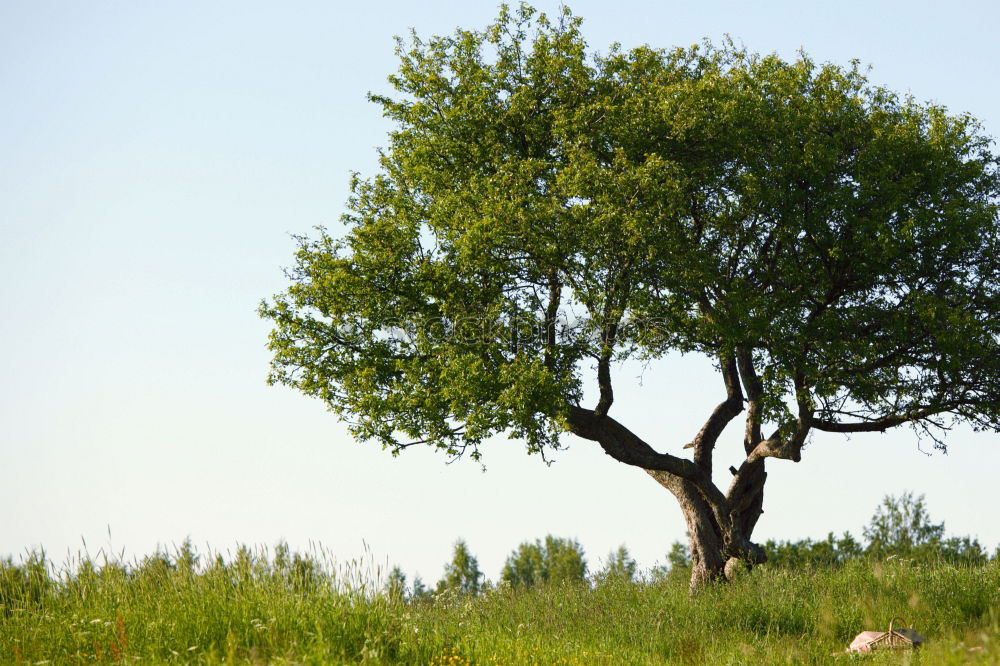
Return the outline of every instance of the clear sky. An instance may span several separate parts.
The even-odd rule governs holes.
[[[473,461],[450,464],[428,451],[408,451],[398,458],[354,442],[321,404],[282,388],[266,387],[268,325],[254,314],[258,301],[283,289],[294,246],[289,236],[322,224],[336,230],[352,169],[369,175],[388,126],[364,93],[389,89],[384,78],[394,70],[393,37],[415,27],[422,36],[484,26],[496,13],[496,4],[463,2],[153,2],[31,2],[0,2],[0,464],[0,557],[43,545],[57,561],[83,548],[114,550],[131,558],[186,539],[224,552],[238,544],[272,545],[282,538],[301,550],[316,542],[343,559],[357,557],[367,544],[375,560],[436,580],[456,538],[465,537],[489,577],[497,577],[506,555],[522,540],[551,534],[579,538],[593,565],[624,542],[643,566],[652,566],[685,531],[673,498],[640,471],[612,462],[593,443],[577,440],[548,468],[519,443],[498,439],[485,449],[486,474]],[[587,2],[571,3],[592,48],[604,51],[611,42],[671,47],[729,34],[750,49],[792,56],[802,46],[818,61],[871,63],[873,81],[979,116],[990,134],[1000,135],[1000,5],[993,2],[840,1]],[[949,455],[922,455],[910,430],[887,435],[815,436],[801,463],[771,461],[765,508],[755,538],[823,538],[828,531],[859,533],[884,493],[925,492],[931,513],[953,533],[977,535],[991,550],[1000,540],[1000,515],[994,509],[1000,437],[955,430]],[[722,389],[705,360],[684,356],[646,369],[630,366],[618,370],[616,416],[663,450],[678,450],[697,430]],[[731,431],[717,458],[720,470],[739,462],[739,434]]]

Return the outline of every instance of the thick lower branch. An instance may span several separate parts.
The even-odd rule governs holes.
[[[668,454],[657,452],[648,444],[610,416],[597,414],[595,411],[571,405],[569,417],[570,430],[577,436],[599,443],[606,453],[620,462],[642,468],[668,472],[677,476],[701,483],[709,481],[703,471],[691,461]]]
[[[691,482],[710,506],[718,520],[725,522],[728,514],[726,498],[714,484],[710,475],[692,461],[656,451],[647,443],[614,419],[577,406],[570,406],[569,429],[578,436],[599,443],[605,453],[620,462],[651,471],[665,472]]]

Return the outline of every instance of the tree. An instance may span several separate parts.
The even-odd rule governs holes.
[[[543,541],[523,542],[507,559],[501,573],[501,580],[516,588],[551,583],[582,581],[586,578],[587,566],[582,546],[575,540],[555,537],[548,535]]]
[[[777,542],[769,539],[763,546],[769,565],[792,568],[808,566],[838,566],[850,560],[866,556],[877,558],[901,557],[925,561],[946,561],[957,564],[980,565],[988,561],[988,554],[977,540],[968,536],[945,538],[945,523],[932,523],[922,495],[916,496],[910,491],[898,497],[886,495],[862,533],[867,543],[864,547],[847,531],[838,539],[831,532],[824,541],[815,542],[810,539]]]
[[[873,87],[857,66],[818,65],[803,54],[793,61],[710,44],[668,51],[646,47],[589,55],[577,19],[566,10],[554,21],[524,5],[482,30],[398,43],[399,71],[389,78],[398,96],[371,95],[394,125],[375,177],[354,176],[343,235],[301,236],[289,288],[260,307],[273,324],[271,379],[320,399],[349,423],[355,437],[378,442],[395,454],[418,444],[479,460],[481,443],[496,433],[524,440],[528,451],[546,457],[563,446],[566,432],[595,443],[614,460],[645,472],[675,496],[687,521],[693,585],[724,576],[727,565],[761,563],[765,553],[750,539],[761,513],[768,458],[798,461],[812,433],[866,434],[909,424],[943,450],[945,432],[956,423],[1000,429],[1000,253],[997,158],[977,121]],[[631,357],[652,363],[678,351],[703,355],[718,371],[720,399],[696,434],[669,432],[655,448],[614,418],[613,367]],[[727,489],[713,482],[714,451],[724,428],[743,413],[742,451]],[[583,404],[584,386],[595,386],[596,404]]]
[[[691,566],[690,548],[678,540],[671,544],[671,547],[667,554],[667,565],[670,571],[677,569],[685,569]]]
[[[428,600],[432,598],[432,592],[425,585],[419,575],[414,577],[411,599],[418,602]]]
[[[462,595],[476,595],[481,591],[483,575],[478,566],[478,560],[470,552],[464,540],[459,540],[455,543],[452,560],[445,567],[444,577],[437,583],[437,593],[450,592]]]
[[[814,541],[810,539],[794,541],[780,541],[768,540],[763,546],[769,566],[793,568],[842,565],[849,560],[860,557],[864,554],[864,549],[850,533],[846,531],[839,539],[831,532],[824,541]]]
[[[944,523],[932,523],[926,508],[923,495],[917,496],[908,491],[899,498],[886,496],[863,531],[863,535],[868,541],[868,551],[877,556],[883,556],[889,554],[910,555],[913,551],[941,542],[945,530]]]
[[[922,495],[917,496],[908,491],[897,498],[887,494],[862,533],[868,541],[867,552],[875,557],[898,556],[925,559],[936,558],[979,565],[987,560],[987,554],[977,540],[969,537],[945,537],[945,523],[932,523]]]
[[[394,566],[390,571],[388,578],[384,585],[384,592],[389,599],[396,601],[405,601],[407,594],[407,582],[405,572],[398,566]],[[414,587],[416,590],[416,581]]]
[[[624,543],[615,550],[610,552],[607,560],[602,570],[597,573],[596,579],[600,582],[617,581],[630,582],[634,582],[636,578],[637,568],[637,563],[631,556]]]

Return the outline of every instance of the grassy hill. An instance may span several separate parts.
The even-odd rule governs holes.
[[[201,565],[186,548],[173,556],[157,555],[129,568],[113,563],[98,567],[86,560],[59,572],[40,555],[21,564],[0,564],[0,663],[209,663],[532,664],[670,664],[853,663],[856,658],[839,655],[859,630],[883,629],[896,614],[931,640],[919,655],[880,655],[864,658],[864,663],[1000,663],[1000,561],[973,567],[895,559],[886,561],[854,560],[841,567],[790,569],[761,567],[732,584],[712,587],[691,599],[682,570],[654,581],[563,584],[520,590],[494,587],[477,596],[442,594],[428,600],[409,602],[370,580],[379,573],[358,566],[336,567],[323,557],[292,555],[280,548],[270,557],[243,550],[227,563],[218,558]]]

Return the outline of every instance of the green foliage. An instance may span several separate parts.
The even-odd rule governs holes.
[[[461,595],[476,595],[481,591],[484,577],[479,569],[477,560],[470,552],[464,540],[459,540],[455,543],[452,560],[445,567],[445,575],[438,583],[436,591],[439,594],[446,592]]]
[[[671,548],[667,555],[667,563],[670,569],[690,567],[691,563],[690,551],[687,545],[678,541],[671,543]]]
[[[635,582],[637,573],[637,563],[631,556],[624,543],[615,550],[610,552],[603,568],[594,576],[598,583],[606,583],[610,581]]]
[[[394,124],[375,176],[354,178],[343,233],[301,237],[289,288],[261,306],[261,315],[273,322],[271,379],[321,399],[349,423],[354,435],[397,452],[414,443],[479,458],[479,444],[497,432],[525,440],[530,452],[559,447],[568,416],[583,394],[586,369],[633,356],[654,360],[676,350],[701,352],[715,359],[746,349],[761,372],[763,417],[787,435],[797,418],[804,427],[880,429],[910,422],[935,437],[953,420],[984,428],[1000,428],[1000,177],[989,140],[976,120],[872,86],[856,62],[847,67],[749,53],[728,43],[671,50],[612,48],[602,55],[589,54],[577,19],[565,8],[553,19],[523,4],[484,29],[398,43],[399,70],[389,79],[396,93],[370,97]]]
[[[667,553],[665,564],[653,567],[648,573],[648,581],[677,581],[690,579],[692,565],[689,547],[680,541],[674,541]]]
[[[851,559],[861,557],[865,551],[861,544],[850,533],[845,532],[840,538],[830,532],[824,541],[814,541],[807,539],[796,541],[782,541],[768,540],[763,546],[769,566],[793,568],[840,565]]]
[[[515,588],[525,588],[541,584],[585,581],[587,572],[587,566],[583,549],[576,540],[554,537],[548,534],[544,540],[537,540],[533,543],[525,541],[516,548],[507,559],[501,573],[501,580]]]
[[[321,232],[317,240],[302,238],[291,289],[260,309],[275,325],[269,346],[275,354],[271,378],[322,399],[348,419],[357,438],[376,440],[397,452],[404,446],[399,437],[418,439],[456,456],[468,449],[478,458],[478,444],[492,433],[507,431],[526,440],[531,451],[558,446],[558,416],[566,411],[565,397],[578,395],[575,366],[582,352],[570,346],[547,352],[533,330],[546,328],[538,307],[538,285],[549,283],[564,263],[558,237],[546,228],[551,211],[569,224],[552,157],[564,152],[559,126],[589,91],[594,72],[586,65],[579,21],[565,13],[554,23],[525,6],[513,14],[505,9],[496,23],[482,32],[459,30],[452,36],[398,43],[399,72],[390,79],[399,97],[371,97],[396,124],[378,177],[354,180],[345,223],[351,230],[340,240]]]

